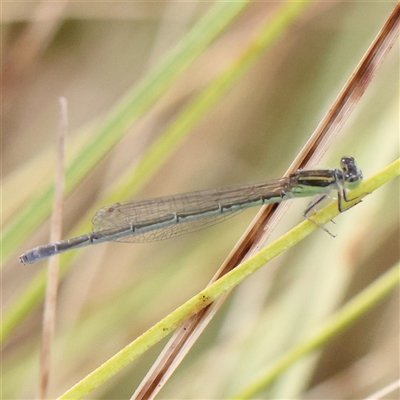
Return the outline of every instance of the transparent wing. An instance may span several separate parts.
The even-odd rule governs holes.
[[[225,220],[233,216],[247,208],[261,203],[261,197],[266,199],[265,203],[280,201],[280,193],[288,184],[287,177],[273,181],[234,186],[216,190],[207,190],[149,199],[123,203],[118,203],[104,207],[98,211],[92,219],[94,231],[113,230],[129,226],[139,226],[148,225],[153,227],[149,231],[120,238],[113,239],[120,242],[149,242],[162,240],[202,229]],[[171,224],[158,226],[158,222],[170,218]]]
[[[159,228],[155,228],[150,231],[135,235],[127,236],[115,239],[114,241],[130,243],[144,243],[164,240],[189,233],[194,232],[226,220],[243,211],[243,209],[235,212],[210,216],[183,222],[178,224],[173,224]]]

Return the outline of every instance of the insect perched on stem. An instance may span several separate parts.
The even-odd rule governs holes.
[[[219,189],[205,190],[144,200],[115,204],[101,208],[93,218],[93,231],[83,235],[53,243],[39,246],[26,252],[19,257],[20,263],[32,263],[56,254],[77,248],[108,241],[131,242],[149,242],[163,240],[204,228],[224,220],[247,208],[284,201],[289,199],[313,196],[317,195],[318,199],[310,205],[304,213],[306,219],[309,211],[333,190],[337,191],[338,209],[342,213],[342,201],[348,201],[345,190],[357,187],[363,178],[361,170],[356,166],[354,158],[349,156],[342,156],[340,163],[341,169],[313,170],[303,170],[297,171],[284,178],[256,183],[243,184]]]

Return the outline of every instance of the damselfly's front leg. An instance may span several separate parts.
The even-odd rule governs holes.
[[[322,229],[332,237],[336,237],[337,236],[333,234],[327,229],[322,225],[315,221],[311,218],[308,215],[311,210],[315,211],[315,207],[320,203],[327,198],[327,194],[323,194],[318,196],[311,202],[310,203],[306,210],[303,212],[303,216],[318,227]],[[341,211],[340,206],[338,204],[338,208],[341,213]],[[339,203],[339,199],[338,197],[338,201]]]

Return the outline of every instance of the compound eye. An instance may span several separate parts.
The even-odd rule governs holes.
[[[343,170],[348,170],[350,166],[354,165],[354,158],[350,156],[344,156],[341,158],[340,165]]]
[[[346,173],[345,176],[345,181],[350,182],[354,182],[358,180],[358,176],[356,174],[352,173]]]

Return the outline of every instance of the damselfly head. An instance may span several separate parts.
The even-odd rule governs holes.
[[[361,170],[356,166],[354,158],[350,156],[343,156],[340,161],[340,165],[343,172],[343,177],[345,182],[348,183],[352,184],[353,187],[357,186],[361,181],[363,179],[363,175]]]

